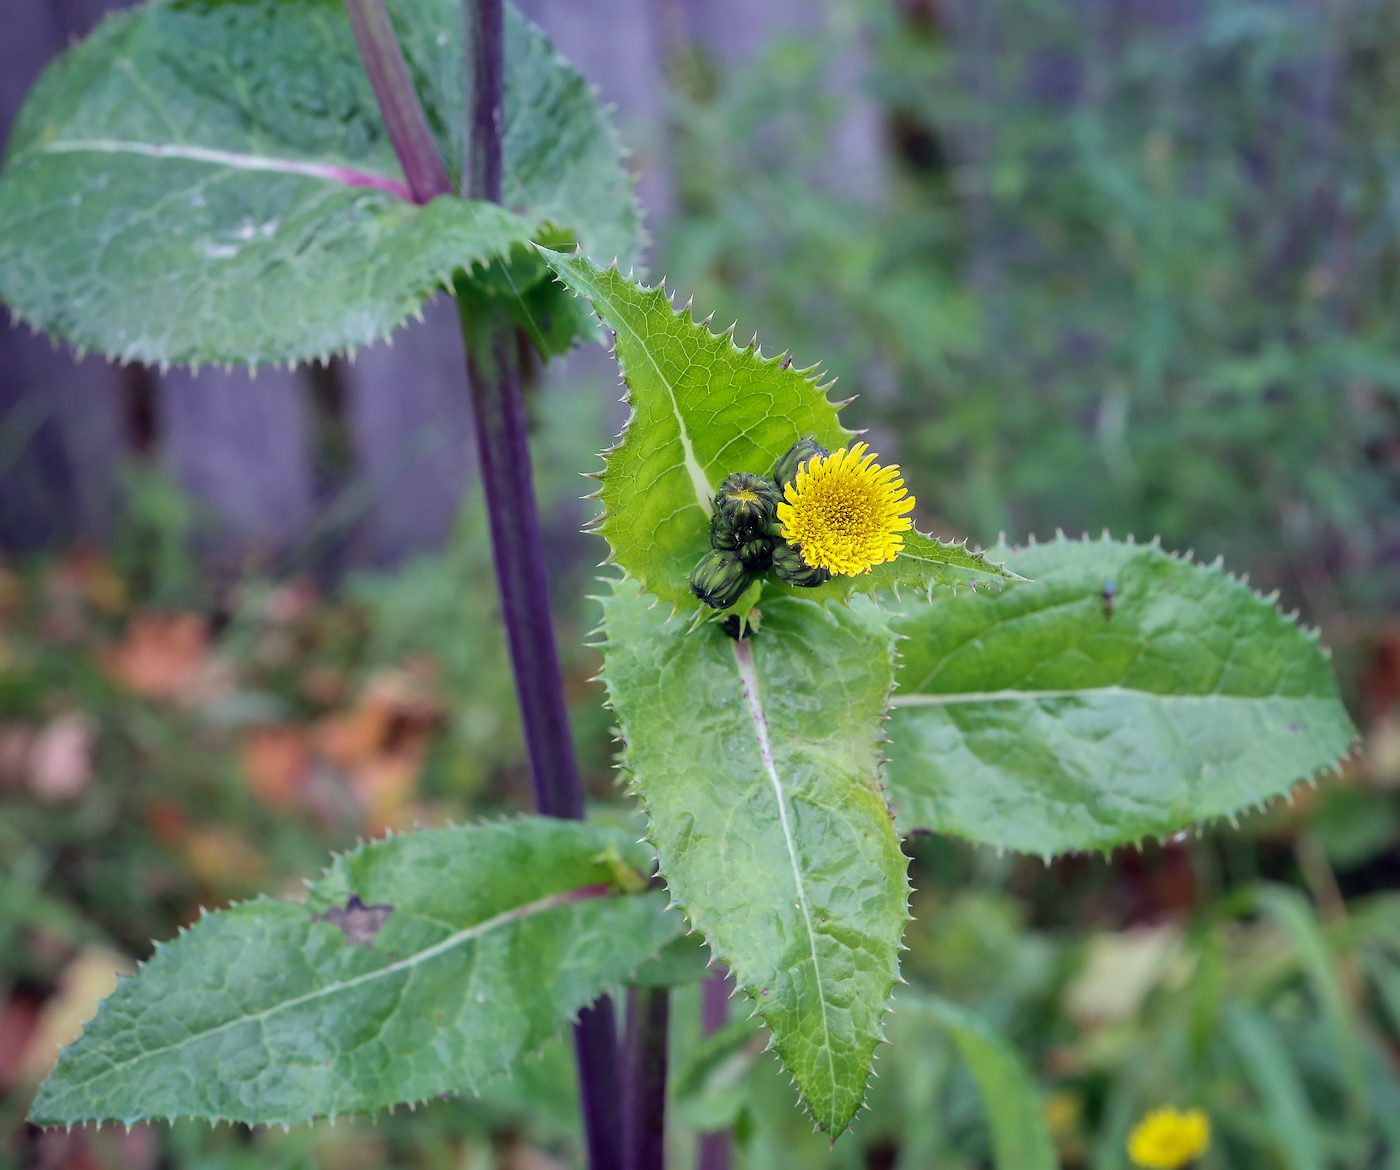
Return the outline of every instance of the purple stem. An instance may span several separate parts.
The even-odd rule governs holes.
[[[723,1028],[728,1021],[730,997],[732,986],[727,968],[722,965],[702,984],[701,1015],[702,1035],[708,1037]],[[730,1170],[733,1160],[733,1143],[730,1131],[723,1130],[700,1135],[696,1170]]]
[[[550,611],[542,540],[532,477],[526,414],[513,321],[508,307],[472,296],[468,281],[460,280],[457,291],[497,579],[538,812],[581,820],[585,810]],[[472,81],[468,195],[474,199],[501,201],[504,82],[503,0],[466,0]],[[624,1149],[615,1008],[606,995],[581,1012],[573,1034],[590,1170],[624,1170]]]
[[[402,166],[414,203],[425,204],[440,195],[450,193],[452,188],[445,166],[428,126],[419,98],[410,78],[405,59],[382,0],[345,0],[345,5],[356,41],[391,141]]]
[[[549,605],[541,534],[534,492],[515,332],[509,308],[475,297],[469,280],[462,274],[456,283],[498,583],[538,812],[567,819],[584,818],[584,796],[575,758]],[[452,190],[381,0],[345,0],[354,33],[388,132],[416,202],[423,203]],[[501,190],[501,140],[504,81],[503,13],[501,0],[465,0],[472,54],[471,197],[499,202]],[[613,1001],[605,996],[581,1012],[574,1033],[591,1170],[624,1170],[616,1023]]]
[[[627,1026],[623,1052],[623,1107],[627,1170],[665,1170],[665,1115],[667,1076],[667,1048],[669,1013],[669,990],[664,987],[633,987],[628,990]]]

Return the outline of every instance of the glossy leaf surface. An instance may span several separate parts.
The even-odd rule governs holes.
[[[426,830],[376,842],[338,859],[302,904],[260,898],[205,917],[178,938],[161,946],[136,977],[123,980],[38,1092],[30,1117],[45,1124],[190,1116],[258,1123],[289,1123],[380,1108],[441,1093],[473,1091],[537,1049],[579,1011],[662,949],[684,927],[678,914],[664,912],[665,894],[613,895],[603,854],[611,848],[636,867],[649,866],[651,855],[624,832],[570,822],[526,818],[479,826]]]
[[[617,445],[606,454],[600,497],[604,509],[598,529],[611,545],[613,559],[648,592],[673,605],[693,609],[698,605],[688,585],[688,573],[710,548],[709,529],[713,490],[733,471],[766,475],[799,437],[810,436],[831,450],[845,445],[854,434],[841,426],[816,369],[796,370],[787,354],[764,358],[756,344],[738,347],[729,333],[715,335],[685,309],[675,310],[663,288],[646,289],[614,269],[601,269],[586,259],[556,254],[548,258],[567,285],[590,302],[615,342],[615,355],[627,386],[632,413]],[[857,577],[841,577],[818,589],[794,590],[771,581],[769,591],[822,598],[903,586],[924,590],[935,584],[1001,583],[1001,569],[963,547],[911,533],[907,541],[908,556]]]
[[[843,1131],[860,1105],[897,965],[907,899],[906,865],[879,787],[877,739],[892,676],[892,636],[873,605],[830,607],[790,597],[765,601],[762,632],[739,643],[711,622],[690,633],[628,580],[606,599],[606,680],[626,743],[624,763],[647,810],[664,877],[678,902],[756,1005],[817,1124],[833,1136]]]
[[[81,348],[152,363],[300,361],[363,345],[387,336],[460,269],[515,256],[508,283],[524,299],[546,270],[523,245],[532,238],[558,239],[557,224],[603,257],[630,256],[638,244],[637,216],[615,137],[591,89],[526,19],[508,9],[504,208],[445,195],[424,208],[411,203],[341,5],[313,0],[188,0],[142,6],[110,18],[45,70],[14,127],[0,184],[0,296],[19,318]],[[389,0],[413,76],[453,175],[461,168],[463,17],[452,0]]]
[[[932,829],[1039,854],[1103,848],[1175,831],[1264,802],[1336,763],[1355,737],[1328,659],[1314,637],[1217,566],[1201,566],[1149,546],[1063,539],[1006,552],[1007,567],[1033,580],[992,596],[938,594],[894,623],[906,637],[889,733],[889,794],[903,830]]]

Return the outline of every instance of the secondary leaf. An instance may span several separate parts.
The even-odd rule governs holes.
[[[960,1054],[972,1072],[988,1120],[997,1170],[1056,1170],[1058,1160],[1035,1087],[1019,1056],[979,1018],[960,1006],[933,996],[906,993],[898,997],[897,1012],[909,1011],[928,1016],[951,1031]]]
[[[890,726],[889,794],[903,831],[926,828],[1044,855],[1075,849],[1106,849],[1257,805],[1336,763],[1357,734],[1340,699],[1330,664],[1315,638],[1217,566],[1199,566],[1150,546],[1063,539],[1006,552],[1008,568],[1034,580],[992,597],[938,595],[894,624],[907,637]]]
[[[136,978],[122,981],[38,1092],[30,1117],[40,1124],[194,1116],[257,1123],[289,1123],[382,1107],[448,1092],[474,1091],[536,1049],[587,1004],[665,946],[683,926],[678,915],[664,913],[664,893],[610,896],[609,869],[599,856],[610,848],[640,867],[650,859],[623,831],[539,817],[508,822],[422,831],[373,843],[337,860],[303,905],[261,898],[206,917],[177,939],[162,945]]]
[[[765,358],[755,342],[740,348],[729,332],[717,335],[671,304],[663,288],[643,288],[614,268],[603,270],[585,258],[549,253],[548,260],[569,287],[588,300],[615,340],[615,354],[627,386],[632,413],[617,445],[604,455],[599,529],[611,546],[613,559],[648,592],[667,602],[693,610],[697,604],[686,579],[699,558],[710,549],[709,522],[713,489],[732,471],[766,474],[799,437],[810,436],[831,450],[845,445],[855,435],[841,426],[816,369],[796,370],[786,355]],[[859,577],[841,577],[817,590],[793,590],[771,582],[772,592],[822,598],[903,586],[926,589],[935,584],[996,584],[1007,577],[1000,568],[964,548],[910,532],[906,539],[907,556]]]
[[[18,317],[82,348],[146,362],[273,362],[305,360],[376,341],[392,332],[457,271],[515,254],[511,278],[526,300],[545,272],[538,259],[520,249],[530,238],[556,239],[558,223],[603,257],[633,254],[639,241],[637,216],[615,137],[591,89],[529,22],[508,6],[504,184],[506,209],[445,195],[424,208],[411,204],[341,5],[304,0],[188,0],[145,5],[111,18],[47,69],[16,121],[0,186],[0,296]],[[428,117],[450,162],[461,158],[463,21],[453,0],[390,0]]]
[[[907,910],[906,865],[879,787],[877,739],[892,676],[892,635],[874,606],[826,608],[812,601],[781,597],[765,604],[762,632],[737,643],[712,624],[690,633],[628,580],[605,599],[605,676],[626,744],[624,762],[647,809],[662,871],[676,899],[749,995],[773,1034],[774,1045],[818,1124],[833,1136],[843,1131],[860,1105],[891,988],[898,974],[897,953]]]

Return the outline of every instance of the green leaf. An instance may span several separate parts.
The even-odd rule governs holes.
[[[1058,1161],[1036,1089],[1019,1055],[981,1019],[958,1005],[933,996],[908,993],[899,995],[895,1010],[917,1012],[935,1019],[951,1031],[961,1056],[973,1073],[988,1121],[998,1170],[1056,1170]]]
[[[896,560],[875,566],[867,573],[855,577],[839,576],[814,590],[779,586],[783,591],[822,599],[831,596],[847,599],[854,595],[887,592],[900,596],[906,591],[930,597],[935,586],[946,586],[956,591],[961,587],[994,591],[1023,579],[1003,565],[987,559],[986,555],[968,550],[965,542],[943,542],[914,530],[904,534],[904,548]]]
[[[844,446],[855,434],[841,426],[817,369],[796,370],[786,354],[765,358],[755,342],[740,348],[729,331],[718,335],[672,306],[664,289],[642,287],[613,268],[603,270],[583,257],[547,253],[549,262],[568,286],[589,301],[615,340],[615,355],[627,386],[632,412],[619,443],[604,455],[599,530],[612,547],[612,559],[659,599],[692,610],[698,605],[688,585],[688,574],[709,547],[712,491],[730,472],[768,474],[796,440],[809,435],[831,450]],[[906,556],[858,577],[842,577],[818,589],[798,590],[770,582],[771,591],[824,599],[902,586],[925,589],[935,584],[999,583],[1007,574],[964,547],[912,533],[906,539]]]
[[[627,982],[632,987],[671,987],[703,981],[710,975],[711,955],[701,935],[691,933],[677,938],[630,975]]]
[[[764,1049],[765,1041],[762,1031],[751,1018],[731,1021],[718,1031],[701,1040],[675,1074],[672,1097],[678,1112],[692,1128],[703,1131],[717,1131],[733,1125],[753,1095],[748,1080],[755,1061]]]
[[[1310,903],[1298,890],[1277,883],[1261,882],[1255,888],[1255,895],[1260,909],[1272,917],[1292,940],[1319,1005],[1338,1058],[1338,1064],[1347,1089],[1349,1110],[1364,1110],[1367,1099],[1363,1054],[1356,1021],[1334,963],[1331,951]]]
[[[1267,1018],[1236,1003],[1225,1014],[1225,1033],[1236,1051],[1268,1117],[1268,1128],[1281,1164],[1292,1170],[1323,1170],[1324,1166],[1316,1124],[1293,1062],[1273,1026]]]
[[[1200,566],[1150,547],[1105,539],[1094,541],[1056,541],[1007,552],[1007,568],[1034,580],[992,597],[939,595],[894,624],[906,637],[890,725],[889,795],[902,830],[931,829],[1046,856],[1067,850],[1106,849],[1260,804],[1336,763],[1357,734],[1340,700],[1331,665],[1315,638],[1218,566]],[[1103,598],[1109,581],[1114,585],[1112,605]]]
[[[504,208],[445,195],[424,208],[410,202],[341,5],[310,0],[188,1],[145,5],[111,18],[47,69],[16,121],[0,186],[0,296],[18,317],[82,348],[146,362],[295,362],[361,346],[389,335],[458,271],[513,256],[511,293],[527,303],[546,270],[523,246],[531,239],[558,240],[557,224],[601,256],[633,255],[640,237],[637,215],[615,137],[591,89],[527,20],[508,7]],[[463,20],[454,0],[390,0],[414,78],[454,174],[461,168]],[[538,329],[547,336],[571,318],[566,311]],[[548,304],[534,304],[536,320],[548,315]]]
[[[828,608],[797,598],[777,598],[765,607],[762,632],[736,643],[712,623],[692,632],[627,580],[605,599],[605,678],[625,743],[624,764],[646,806],[663,873],[678,903],[755,1003],[816,1122],[834,1138],[859,1108],[891,987],[897,978],[900,937],[907,914],[906,865],[879,787],[876,743],[892,676],[892,635],[874,605]]]
[[[650,858],[622,831],[538,817],[514,821],[422,831],[373,843],[337,860],[302,905],[263,898],[206,916],[177,939],[160,946],[136,978],[122,981],[38,1092],[30,1117],[40,1124],[193,1116],[256,1123],[293,1123],[317,1117],[369,1111],[442,1093],[474,1091],[538,1048],[578,1011],[661,949],[684,927],[679,915],[665,914],[662,892],[610,897],[609,872],[599,855],[611,847],[638,866]]]

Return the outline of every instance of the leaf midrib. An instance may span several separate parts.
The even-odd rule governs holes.
[[[357,169],[340,164],[231,151],[180,143],[158,143],[119,139],[61,139],[43,144],[35,153],[48,154],[100,153],[134,154],[146,157],[198,162],[240,170],[296,174],[338,183],[344,186],[378,190],[412,202],[411,192],[403,181],[392,176]]]
[[[833,1091],[838,1082],[834,1061],[834,1051],[821,968],[809,900],[788,815],[786,797],[775,763],[765,714],[762,704],[756,668],[748,639],[739,639],[732,643],[747,707],[755,729],[764,768],[776,795],[781,825],[798,895],[798,903],[805,921],[821,1011],[823,1039]]]
[[[388,965],[280,1002],[259,1011],[235,1017],[208,1029],[192,1033],[178,1041],[141,1052],[125,1060],[111,1063],[103,1071],[85,1079],[79,1087],[87,1091],[95,1083],[152,1057],[171,1053],[195,1041],[204,1040],[237,1026],[266,1019],[279,1013],[409,969],[500,928],[550,910],[610,894],[614,887],[605,883],[566,890],[510,909],[469,927],[464,928],[417,953]]]
[[[713,489],[704,470],[698,462],[673,386],[665,376],[651,350],[637,333],[630,327],[612,299],[595,283],[587,282],[586,277],[580,283],[590,283],[592,299],[605,303],[613,315],[617,331],[626,333],[647,359],[667,393],[678,427],[685,465],[698,504],[708,517],[712,514]]]

